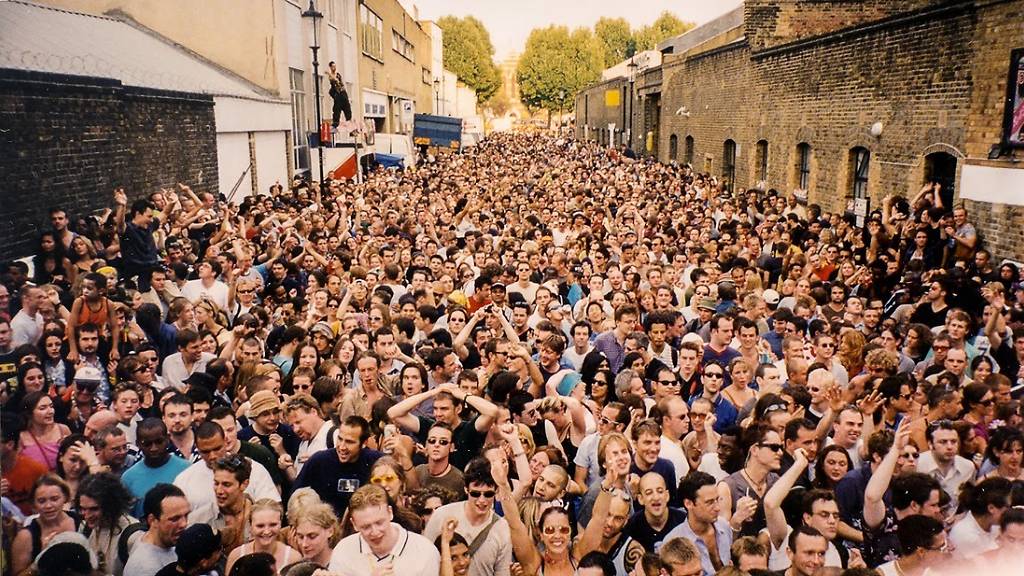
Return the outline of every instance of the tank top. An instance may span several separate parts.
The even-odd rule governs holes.
[[[721,481],[729,487],[732,501],[732,508],[730,512],[734,512],[736,503],[742,497],[749,496],[757,501],[758,505],[757,511],[750,520],[744,523],[740,532],[740,536],[755,536],[766,527],[766,521],[763,504],[763,497],[758,495],[748,482],[741,470],[725,478]],[[766,478],[765,492],[772,487],[779,477],[779,475],[771,471]]]
[[[30,432],[35,444],[31,445],[23,445],[22,450],[23,455],[47,467],[51,472],[56,470],[59,451],[60,441],[52,442],[42,442]]]
[[[42,541],[42,529],[38,517],[34,517],[26,527],[31,536],[31,557],[36,558],[43,548]],[[74,525],[74,531],[78,531],[81,527],[81,518],[75,513],[71,511],[65,512],[73,519]]]
[[[78,317],[78,325],[92,324],[101,327],[107,323],[109,314],[108,305],[108,300],[104,297],[100,302],[100,306],[99,310],[94,311],[90,309],[90,305],[87,301],[83,300],[81,308]]]

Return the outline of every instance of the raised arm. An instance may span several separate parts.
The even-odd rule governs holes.
[[[535,543],[531,537],[519,513],[518,502],[514,499],[508,477],[507,464],[502,460],[491,460],[491,467],[492,476],[498,486],[498,498],[501,503],[510,531],[513,551],[516,558],[522,566],[524,574],[536,574],[541,566],[541,558]]]
[[[883,498],[893,476],[900,453],[908,445],[910,429],[909,422],[905,420],[900,423],[892,446],[871,477],[865,490],[863,518],[865,528],[874,529],[881,525],[885,518],[886,510]]]
[[[464,390],[452,383],[445,383],[434,389],[446,391],[455,396],[458,400],[467,404],[479,413],[475,423],[475,427],[478,432],[486,432],[496,420],[499,414],[498,406],[480,396],[472,395],[467,395]]]
[[[390,421],[404,430],[415,434],[420,431],[420,426],[419,419],[409,413],[426,400],[435,396],[443,390],[440,386],[409,397],[404,399],[393,406],[388,410],[387,414]]]
[[[763,501],[765,515],[770,539],[775,549],[781,549],[789,532],[789,527],[781,507],[784,500],[808,465],[808,461],[804,449],[798,448],[794,454],[794,463],[775,483],[765,494]]]

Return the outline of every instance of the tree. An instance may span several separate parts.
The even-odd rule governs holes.
[[[651,25],[642,27],[634,32],[633,39],[635,51],[641,51],[655,49],[658,44],[667,39],[681,34],[693,28],[695,24],[683,21],[669,11],[663,11]]]
[[[589,29],[581,28],[571,32],[565,26],[551,26],[531,31],[517,69],[520,97],[524,104],[532,108],[542,108],[552,111],[570,108],[576,93],[584,87],[598,79],[603,68],[603,50],[600,42]]]
[[[594,32],[603,47],[603,61],[605,68],[610,67],[630,56],[633,48],[633,38],[629,23],[623,18],[612,18],[602,17],[594,24]]]
[[[457,75],[462,82],[474,89],[480,102],[484,102],[491,98],[501,85],[500,73],[493,60],[494,50],[489,33],[481,21],[471,16],[460,18],[452,16],[444,16],[436,22],[443,32],[443,57],[444,67]]]

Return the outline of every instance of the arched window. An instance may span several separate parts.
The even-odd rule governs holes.
[[[759,140],[756,145],[757,157],[757,181],[767,181],[768,177],[768,160],[769,148],[767,140]]]
[[[676,134],[671,134],[669,142],[669,160],[676,161],[678,156],[678,138]]]
[[[856,147],[850,150],[850,166],[852,177],[851,182],[852,184],[851,189],[853,198],[868,198],[868,182],[870,163],[870,153],[866,148],[860,147]]]
[[[722,177],[729,190],[732,191],[734,187],[735,177],[735,167],[737,154],[735,141],[729,139],[724,142],[723,151],[723,166]]]
[[[691,136],[687,136],[685,139],[684,152],[684,160],[686,164],[693,165],[694,153],[694,138]]]
[[[797,180],[798,188],[802,190],[807,191],[809,187],[811,168],[811,161],[812,147],[807,143],[801,143],[797,145]]]

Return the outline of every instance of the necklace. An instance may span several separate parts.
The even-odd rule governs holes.
[[[767,479],[766,479],[761,482],[755,482],[746,470],[745,468],[741,470],[741,474],[745,479],[751,488],[760,496],[763,492],[765,487],[766,487]]]

